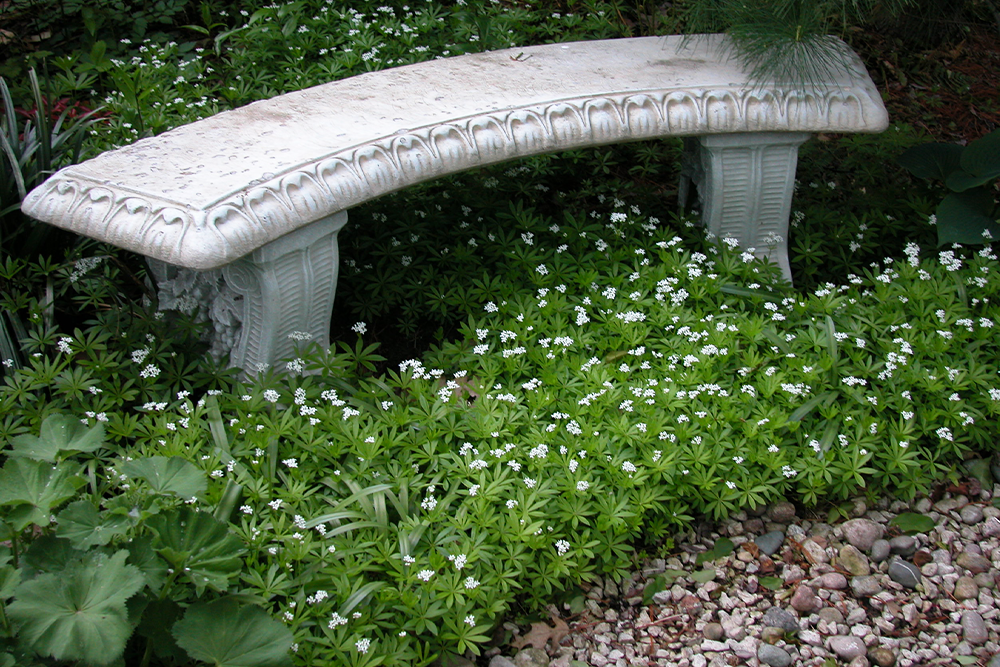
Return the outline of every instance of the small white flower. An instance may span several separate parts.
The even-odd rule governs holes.
[[[426,569],[419,572],[416,577],[422,581],[427,582],[433,577],[435,573],[433,570]]]

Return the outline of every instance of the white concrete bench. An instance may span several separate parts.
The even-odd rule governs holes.
[[[878,91],[856,57],[829,83],[807,91],[780,84],[748,86],[748,75],[728,55],[721,35],[693,40],[681,49],[680,37],[654,37],[544,45],[442,59],[362,75],[284,95],[208,118],[61,170],[29,194],[22,207],[29,216],[148,256],[164,295],[199,300],[210,311],[217,330],[216,352],[231,347],[231,364],[249,370],[293,354],[292,332],[304,332],[326,345],[338,271],[337,233],[347,221],[346,210],[383,194],[447,174],[535,154],[665,136],[694,137],[688,142],[705,225],[718,236],[732,238],[777,262],[789,278],[786,241],[798,146],[815,132],[879,132],[889,123]]]

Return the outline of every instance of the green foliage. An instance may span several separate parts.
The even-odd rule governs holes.
[[[898,157],[899,163],[918,178],[942,181],[950,191],[938,206],[936,216],[939,246],[955,243],[979,245],[1000,237],[1000,225],[997,220],[994,184],[1000,177],[1000,129],[964,146],[941,143],[922,144],[911,148]]]
[[[889,524],[897,526],[900,530],[909,535],[924,533],[933,530],[936,524],[933,519],[923,514],[911,513],[903,513],[896,516]]]
[[[178,645],[195,659],[222,667],[279,667],[290,663],[289,651],[294,639],[291,631],[273,621],[267,613],[256,607],[241,607],[231,598],[223,598],[212,602],[190,606],[182,619],[174,625],[173,633]]]

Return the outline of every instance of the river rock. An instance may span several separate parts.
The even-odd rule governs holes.
[[[963,567],[971,573],[976,574],[988,571],[991,566],[991,562],[987,559],[980,555],[971,553],[966,550],[956,556],[955,562],[958,566]]]
[[[544,650],[533,647],[528,647],[520,650],[516,655],[514,659],[515,667],[548,667],[549,663],[549,658],[547,654]]]
[[[965,611],[961,617],[961,624],[964,639],[971,644],[979,645],[985,643],[988,638],[988,631],[983,618],[977,611]]]
[[[953,596],[959,601],[971,599],[977,599],[979,594],[979,588],[974,579],[968,576],[963,576],[955,581]]]
[[[854,636],[840,635],[829,638],[829,648],[843,660],[850,661],[856,657],[866,655],[867,648],[862,639]]]
[[[792,659],[788,652],[782,648],[766,643],[761,643],[757,651],[757,657],[760,662],[771,667],[788,667],[791,663]]]
[[[761,625],[780,628],[786,632],[795,632],[799,630],[799,620],[791,613],[786,610],[779,607],[771,607],[765,613],[760,622]]]
[[[883,531],[882,526],[868,519],[860,518],[852,519],[842,524],[841,529],[844,539],[851,545],[863,552],[868,551],[876,540],[882,537]]]
[[[856,576],[864,576],[870,574],[870,566],[867,558],[859,549],[852,545],[846,545],[840,549],[837,564],[844,569]]]
[[[921,574],[919,569],[914,565],[897,557],[890,562],[888,572],[889,578],[907,588],[915,588],[921,580]]]
[[[792,503],[785,501],[780,501],[770,506],[765,513],[765,518],[769,521],[776,523],[787,523],[794,520],[796,516],[796,511],[795,507]]]
[[[866,598],[874,595],[881,591],[881,587],[876,577],[869,575],[852,577],[850,583],[851,591],[856,598]]]
[[[883,646],[876,646],[868,650],[868,657],[870,661],[879,667],[893,667],[896,662],[896,654],[890,649]]]
[[[888,540],[880,539],[874,542],[870,551],[870,560],[875,563],[880,563],[884,561],[889,557],[891,550],[891,546]]]
[[[819,610],[823,605],[822,601],[816,594],[815,590],[807,584],[800,584],[796,589],[790,601],[791,607],[802,614],[808,614]]]
[[[753,540],[762,554],[770,556],[777,552],[784,540],[784,534],[780,531],[771,531]]]
[[[892,538],[889,542],[891,553],[900,555],[906,557],[910,556],[916,551],[917,545],[915,538],[907,535],[901,535]]]

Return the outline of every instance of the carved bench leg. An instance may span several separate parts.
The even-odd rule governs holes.
[[[806,133],[783,133],[775,132],[708,135],[699,137],[696,148],[692,142],[687,145],[697,150],[695,158],[698,168],[688,172],[697,185],[702,207],[702,219],[708,230],[721,238],[730,237],[738,240],[742,248],[753,248],[756,254],[777,263],[786,279],[792,281],[788,258],[788,225],[796,168],[798,147],[811,136]]]
[[[230,365],[241,368],[249,374],[294,354],[296,341],[288,337],[295,332],[302,332],[324,347],[329,346],[329,331],[339,267],[338,231],[347,223],[347,212],[339,212],[286,235],[258,249],[249,255],[221,268],[226,282],[242,298],[243,324],[239,339],[230,355]]]
[[[288,336],[294,332],[301,332],[324,347],[329,346],[329,328],[339,269],[338,232],[347,223],[347,212],[339,212],[289,234],[220,269],[199,271],[174,266],[147,257],[152,275],[156,278],[160,310],[176,310],[189,314],[197,313],[200,321],[210,320],[213,327],[206,338],[211,342],[210,352],[217,360],[229,355],[230,366],[242,368],[248,375],[294,354],[296,341]]]

